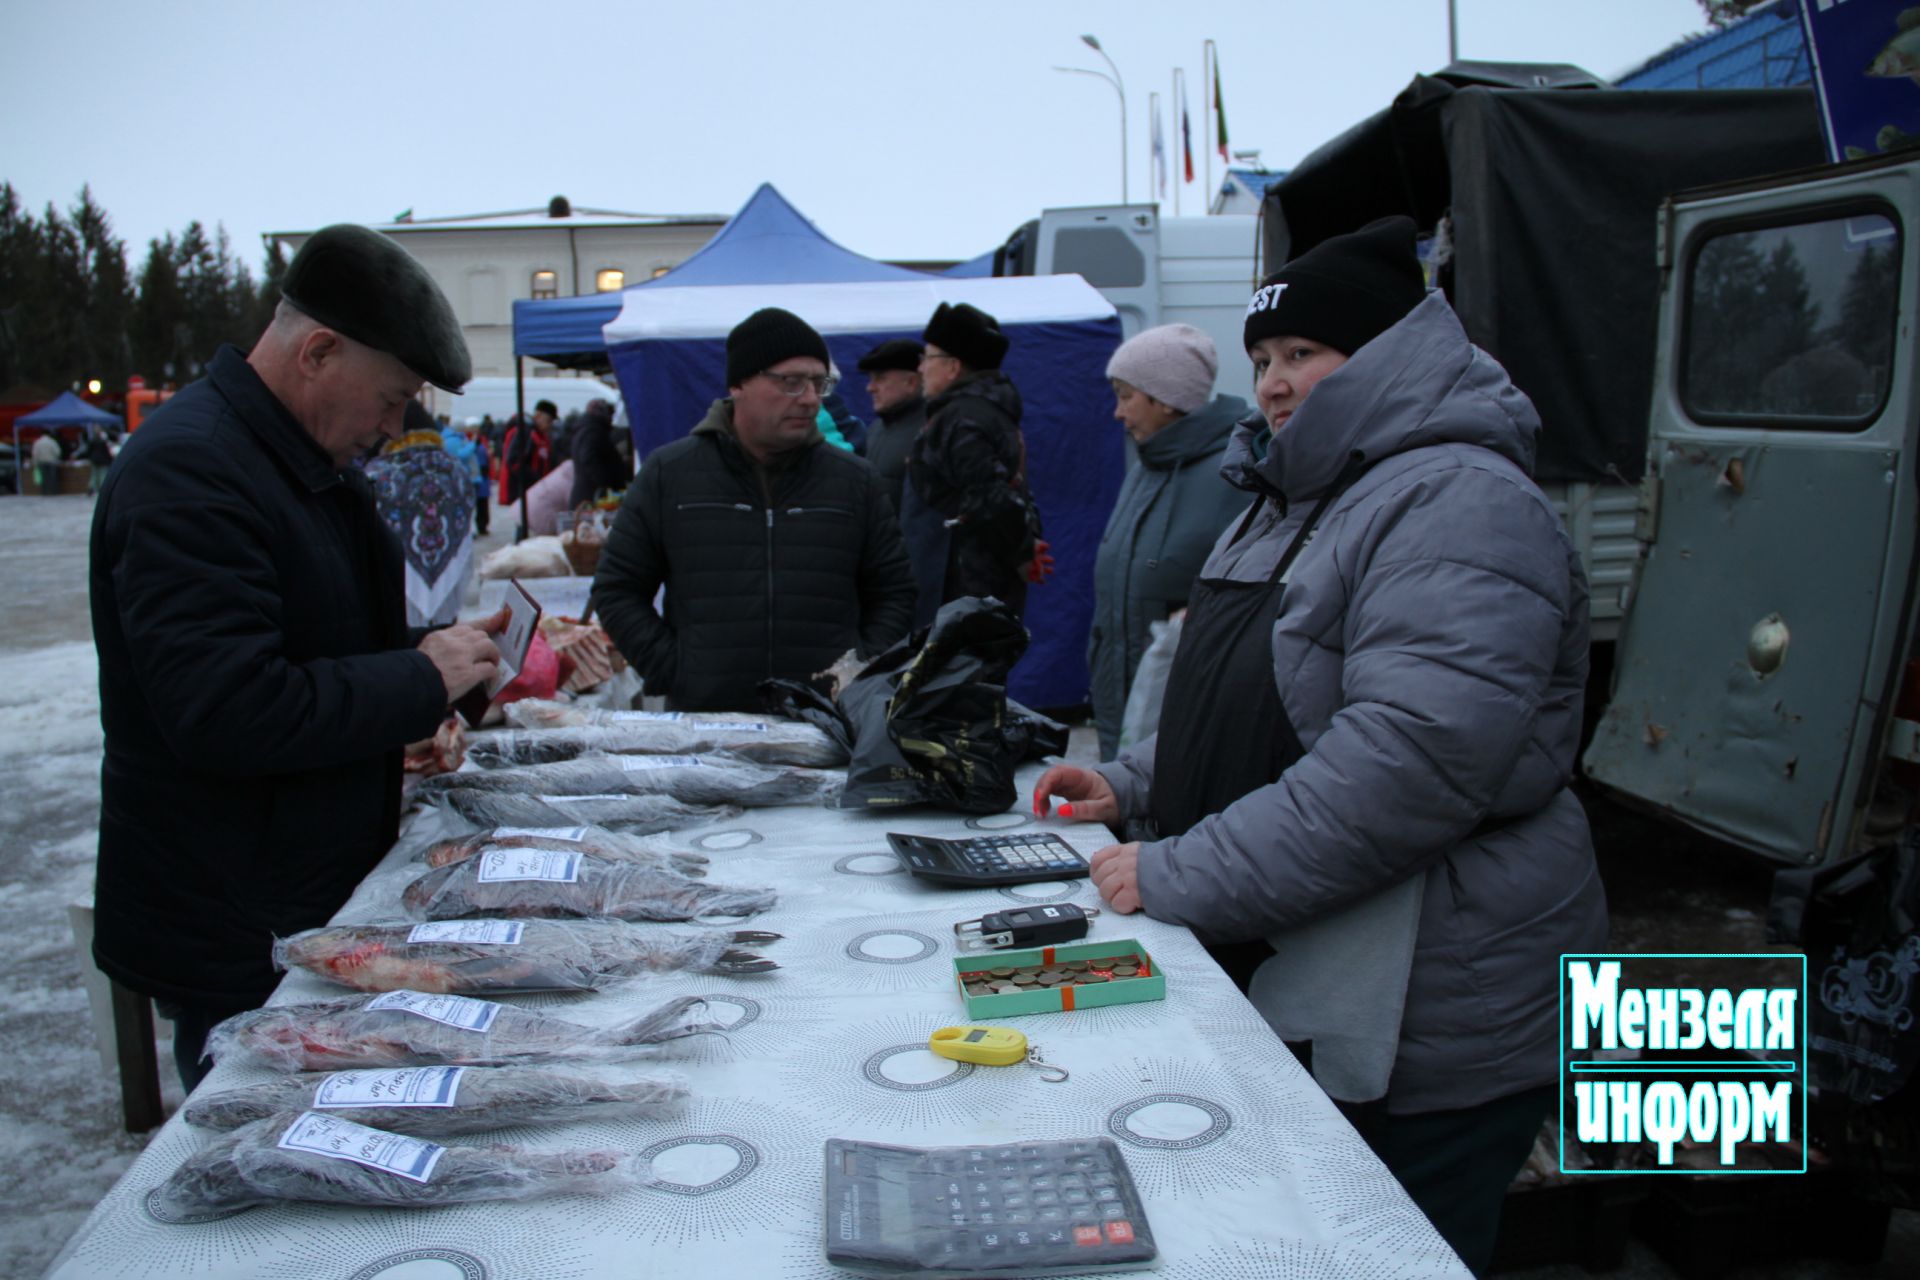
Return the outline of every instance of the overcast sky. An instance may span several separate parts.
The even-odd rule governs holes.
[[[1448,0],[1166,0],[1155,4],[977,0],[949,4],[694,0],[664,6],[647,0],[332,0],[320,6],[272,0],[7,0],[0,16],[0,173],[32,208],[68,204],[88,182],[138,262],[148,238],[197,220],[224,223],[244,259],[258,265],[261,232],[390,219],[408,207],[421,217],[543,206],[557,192],[584,206],[657,213],[733,213],[761,181],[771,181],[827,234],[856,251],[884,258],[969,258],[1045,207],[1113,202],[1121,195],[1119,105],[1109,84],[1051,66],[1106,67],[1077,37],[1094,32],[1125,80],[1132,197],[1148,200],[1148,92],[1168,103],[1174,67],[1187,69],[1197,179],[1181,196],[1185,214],[1204,210],[1201,42],[1217,41],[1231,144],[1280,169],[1389,102],[1414,74],[1440,68],[1448,57]],[[1609,78],[1706,26],[1698,0],[1456,0],[1462,58],[1573,62]]]

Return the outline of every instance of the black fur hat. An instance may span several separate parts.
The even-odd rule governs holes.
[[[955,304],[941,303],[930,319],[923,334],[926,342],[957,358],[971,371],[999,369],[1009,345],[994,316],[965,303]]]
[[[316,231],[301,247],[286,270],[281,291],[285,301],[317,322],[357,342],[395,357],[412,372],[443,390],[457,391],[472,378],[471,358],[461,328],[447,299],[424,267],[392,239],[361,225],[337,224]]]

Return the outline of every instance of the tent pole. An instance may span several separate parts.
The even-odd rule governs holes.
[[[516,403],[516,417],[519,423],[516,446],[524,451],[529,463],[532,455],[530,440],[531,425],[526,416],[524,400],[524,358],[516,352],[515,363]],[[519,496],[520,519],[515,538],[516,545],[528,538],[530,521],[527,492],[530,487],[523,471]]]

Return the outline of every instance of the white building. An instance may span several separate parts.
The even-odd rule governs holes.
[[[395,239],[426,267],[446,295],[465,332],[476,376],[513,374],[511,305],[517,299],[573,296],[610,291],[662,275],[703,247],[728,219],[720,214],[655,215],[571,206],[565,197],[556,197],[547,208],[436,218],[416,218],[408,211],[392,222],[369,225]],[[267,232],[291,257],[313,232]],[[527,376],[554,374],[552,366],[530,361]]]

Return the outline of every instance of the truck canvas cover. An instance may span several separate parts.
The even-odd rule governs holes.
[[[1385,109],[1313,152],[1267,192],[1263,206],[1263,256],[1268,272],[1327,238],[1391,214],[1409,214],[1427,234],[1451,211],[1452,257],[1436,274],[1474,342],[1496,356],[1535,402],[1544,424],[1536,476],[1541,482],[1639,480],[1643,465],[1653,372],[1658,274],[1655,268],[1657,213],[1663,198],[1679,190],[1813,166],[1824,159],[1819,117],[1811,90],[1633,91],[1497,87],[1462,65],[1436,76],[1419,76]],[[1560,83],[1544,75],[1524,82]]]

